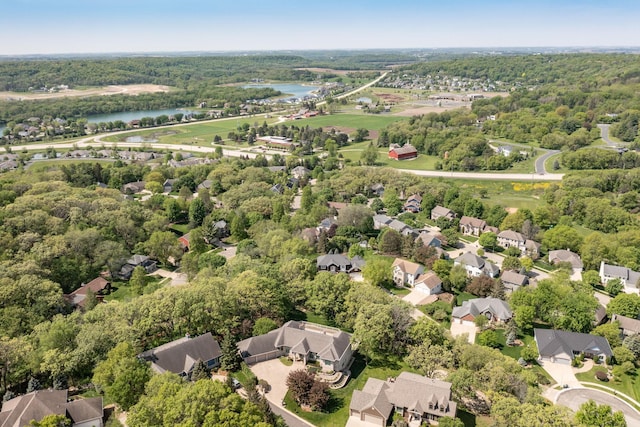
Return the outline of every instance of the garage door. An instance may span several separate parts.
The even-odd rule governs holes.
[[[567,358],[561,357],[555,357],[553,360],[554,364],[555,363],[566,365],[570,365],[571,364],[571,360]]]
[[[373,423],[380,426],[384,426],[385,423],[384,423],[382,418],[378,416],[370,414],[365,413],[364,416],[364,421],[368,422]]]

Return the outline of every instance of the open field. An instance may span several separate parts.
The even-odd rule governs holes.
[[[68,89],[50,93],[14,92],[0,92],[0,99],[5,100],[32,100],[49,99],[69,97],[79,97],[98,96],[122,94],[132,95],[136,95],[144,93],[148,93],[167,92],[174,89],[168,86],[151,84],[138,84],[134,85],[113,85],[105,87],[80,89]]]
[[[339,126],[351,128],[365,128],[369,130],[379,130],[396,121],[403,120],[402,118],[389,115],[377,114],[338,113],[305,119],[293,121],[296,126],[304,125],[308,125],[312,127],[322,127]]]

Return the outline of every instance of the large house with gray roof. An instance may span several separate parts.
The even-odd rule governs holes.
[[[281,327],[262,335],[245,339],[237,344],[240,353],[246,363],[251,364],[272,359],[286,355],[295,361],[309,362],[318,361],[323,371],[344,371],[350,363],[353,353],[350,341],[351,335],[338,329],[302,321],[289,321]]]
[[[31,425],[31,420],[40,421],[45,417],[51,415],[62,415],[70,419],[72,427],[102,427],[104,415],[102,397],[79,399],[68,401],[67,390],[38,390],[9,400],[3,403],[0,415],[0,427],[21,427]]]
[[[358,272],[361,271],[366,262],[362,257],[356,256],[351,259],[344,255],[336,253],[331,253],[317,257],[317,271],[327,271],[333,273],[337,273],[341,272],[346,273]]]
[[[508,303],[500,299],[491,297],[487,297],[468,300],[463,302],[462,306],[454,307],[452,311],[452,322],[471,325],[475,325],[475,319],[480,316],[485,316],[489,322],[507,322],[513,317],[513,313]]]
[[[142,353],[138,357],[143,360],[151,363],[152,370],[158,373],[171,372],[179,375],[183,377],[188,377],[191,372],[195,367],[198,361],[204,362],[209,369],[219,365],[221,354],[221,349],[218,343],[213,337],[211,333],[207,333],[193,338],[187,336],[152,349]]]
[[[538,349],[540,359],[557,363],[565,364],[569,365],[576,356],[581,354],[592,359],[609,357],[613,355],[610,345],[606,338],[590,334],[548,329],[542,329],[534,328],[534,336]]]
[[[369,378],[362,390],[354,390],[349,408],[350,416],[362,421],[383,427],[387,425],[387,421],[393,412],[400,415],[410,423],[414,422],[418,423],[436,421],[443,417],[456,417],[457,403],[451,400],[451,383],[429,378],[408,372],[401,372],[396,379],[391,378],[386,381],[374,378]]]
[[[600,266],[599,274],[602,284],[605,285],[611,280],[615,279],[619,279],[623,285],[625,293],[632,293],[639,294],[640,292],[637,284],[640,282],[640,273],[625,267],[606,264],[603,260]]]
[[[470,252],[466,252],[454,260],[454,265],[459,265],[465,268],[468,276],[473,277],[477,277],[482,275],[486,275],[493,278],[497,277],[500,271],[496,265]]]

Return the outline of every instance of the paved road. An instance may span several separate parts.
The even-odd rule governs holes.
[[[560,393],[556,403],[562,405],[566,406],[575,411],[584,403],[591,399],[595,401],[599,404],[604,404],[608,405],[616,411],[623,411],[628,427],[640,427],[640,414],[632,408],[625,402],[618,398],[605,392],[591,389],[578,388],[576,389],[569,389]]]
[[[282,417],[288,427],[314,427],[314,425],[304,421],[297,417],[291,414],[289,411],[285,410],[269,401],[269,405],[273,413]]]
[[[565,174],[546,174],[542,175],[538,174],[509,173],[505,174],[499,173],[487,173],[465,172],[432,171],[397,169],[398,171],[426,177],[444,177],[462,179],[475,179],[498,180],[527,181],[561,181],[564,175]]]
[[[546,152],[542,155],[537,158],[535,162],[535,169],[537,174],[547,174],[545,163],[548,158],[556,154],[560,153],[560,151],[558,150],[545,150]]]
[[[597,125],[601,132],[601,137],[606,144],[608,145],[606,146],[617,148],[619,144],[613,141],[609,138],[609,134],[610,126],[609,124],[599,124]]]

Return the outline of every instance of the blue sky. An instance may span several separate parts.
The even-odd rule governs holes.
[[[255,0],[5,0],[0,11],[0,55],[74,53],[185,51],[275,50],[377,48],[517,47],[540,46],[640,46],[640,32],[637,28],[640,11],[640,0],[543,0],[535,1],[513,0],[440,0],[386,0],[259,1]]]

